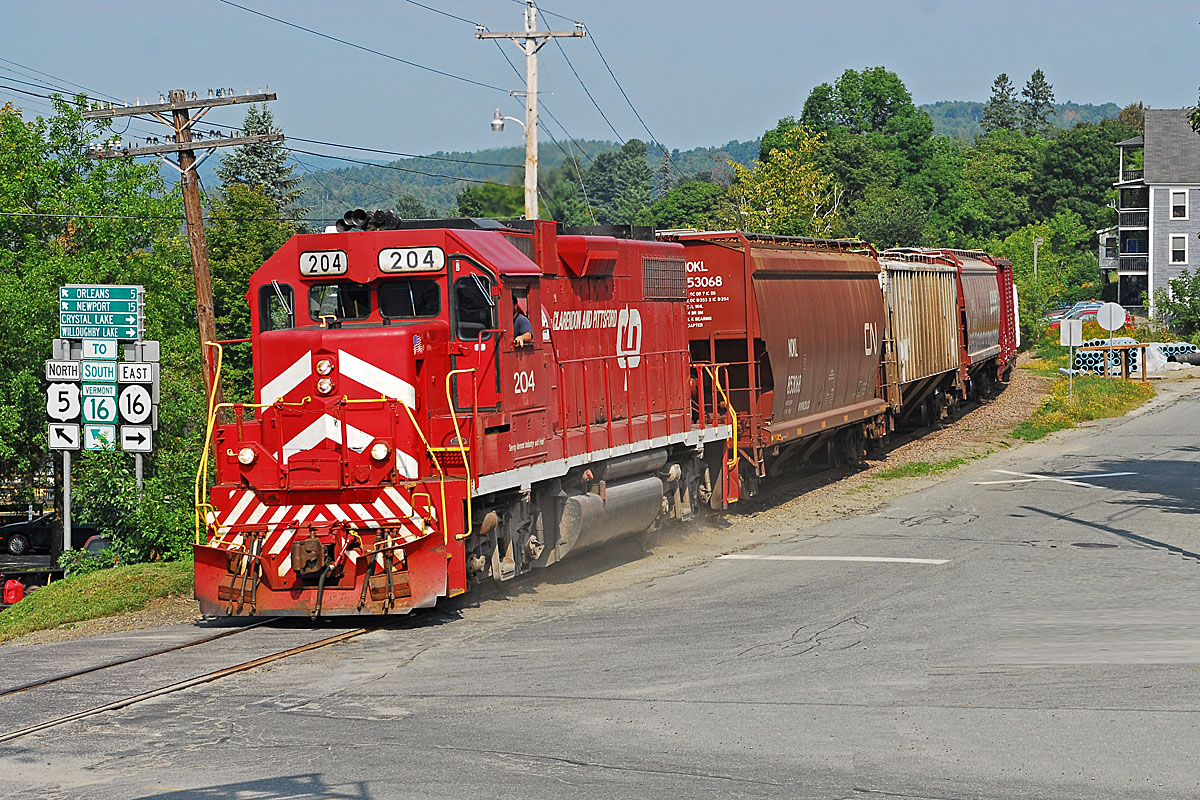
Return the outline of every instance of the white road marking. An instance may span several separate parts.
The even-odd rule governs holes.
[[[931,559],[892,557],[847,556],[799,556],[777,555],[724,554],[719,559],[781,561],[821,561],[844,562],[893,563],[906,563],[939,565],[948,563],[949,559]]]
[[[1027,483],[1043,481],[1052,481],[1085,488],[1104,488],[1078,479],[1085,478],[1090,479],[1133,475],[1138,473],[1131,472],[1093,473],[1064,475],[1060,476],[1017,472],[1006,470],[994,469],[993,472],[1019,477],[991,481],[975,482],[974,485],[988,485],[1018,483]]]

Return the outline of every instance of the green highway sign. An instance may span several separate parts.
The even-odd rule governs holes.
[[[136,340],[140,338],[141,331],[138,325],[108,325],[92,324],[86,325],[60,324],[59,338],[70,339],[96,338],[126,340]]]
[[[137,301],[141,299],[143,290],[141,286],[93,285],[68,285],[60,288],[60,300],[114,300]]]
[[[139,312],[140,301],[136,300],[116,300],[62,299],[60,303],[60,313],[69,313],[89,312],[98,313],[131,313],[135,314]]]
[[[139,315],[135,313],[97,313],[93,312],[85,313],[74,313],[60,312],[60,326],[115,325],[136,326],[140,321]]]

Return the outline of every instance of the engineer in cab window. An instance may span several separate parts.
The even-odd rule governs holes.
[[[532,326],[527,316],[523,310],[519,299],[513,296],[514,347],[521,348],[531,345],[533,338]]]

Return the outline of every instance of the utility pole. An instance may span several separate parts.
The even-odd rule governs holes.
[[[575,31],[537,31],[537,10],[534,0],[525,0],[524,32],[489,32],[480,26],[475,34],[478,39],[511,39],[522,49],[526,58],[526,89],[525,93],[526,113],[525,128],[526,150],[524,190],[526,219],[538,220],[537,170],[538,152],[537,126],[538,122],[538,84],[537,53],[550,38],[569,38],[587,36],[584,26],[577,21]]]
[[[1038,282],[1038,250],[1040,245],[1044,243],[1044,237],[1035,236],[1033,244],[1034,244],[1033,255],[1033,265],[1035,284]]]
[[[218,148],[284,140],[283,134],[278,132],[230,138],[212,131],[206,140],[192,128],[213,107],[276,100],[276,95],[270,92],[235,96],[232,89],[208,90],[209,98],[198,98],[192,91],[190,99],[184,89],[171,90],[168,100],[156,104],[95,108],[82,113],[84,119],[113,119],[119,117],[147,115],[172,128],[174,142],[148,144],[142,147],[101,147],[92,151],[91,157],[96,159],[154,155],[180,173],[186,225],[196,287],[198,323],[203,357],[206,364],[208,355],[205,343],[217,340],[211,278],[203,221],[197,168]],[[210,369],[204,371],[207,394],[212,396]],[[167,158],[167,154],[177,154],[178,164]],[[198,149],[207,151],[197,159],[194,151]],[[223,402],[218,388],[216,402]]]

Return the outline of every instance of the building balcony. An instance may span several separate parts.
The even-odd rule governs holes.
[[[1118,223],[1120,228],[1147,228],[1149,220],[1149,211],[1120,211]]]
[[[1131,210],[1149,210],[1149,191],[1148,187],[1136,187],[1132,188],[1120,188],[1119,195],[1118,208],[1120,211]]]
[[[1119,270],[1126,273],[1133,272],[1146,272],[1149,268],[1149,260],[1148,255],[1131,255],[1121,254],[1119,261]]]
[[[1144,169],[1125,169],[1122,173],[1120,180],[1123,182],[1125,181],[1140,180],[1144,178]]]

